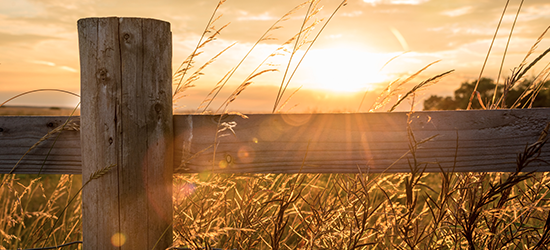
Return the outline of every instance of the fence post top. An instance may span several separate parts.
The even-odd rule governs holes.
[[[118,19],[119,23],[120,22],[125,19],[142,20],[150,20],[156,22],[161,22],[165,23],[170,24],[168,21],[152,18],[133,17],[125,17],[111,16],[109,17],[88,17],[82,18],[78,20],[78,23],[82,22],[86,20],[92,20],[111,19]]]

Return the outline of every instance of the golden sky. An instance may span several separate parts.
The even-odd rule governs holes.
[[[351,0],[337,12],[308,52],[292,80],[283,100],[297,88],[302,87],[292,98],[284,110],[302,111],[357,111],[364,93],[368,91],[361,111],[367,111],[382,89],[392,80],[404,79],[431,63],[440,60],[420,74],[413,83],[418,82],[452,69],[453,73],[425,91],[415,99],[417,103],[431,94],[451,95],[462,81],[477,79],[506,1],[481,0]],[[109,16],[154,18],[170,22],[173,34],[173,65],[174,71],[194,49],[218,1],[180,0],[78,0],[0,0],[0,102],[23,91],[48,88],[61,89],[80,93],[77,28],[76,23],[79,18]],[[204,53],[197,57],[197,67],[231,44],[237,43],[204,70],[204,74],[178,103],[180,109],[195,110],[207,94],[222,77],[237,64],[269,27],[286,13],[303,2],[294,0],[227,0],[218,11],[223,16],[214,24],[217,29],[229,23],[216,40],[204,48]],[[527,0],[523,3],[508,49],[502,72],[504,77],[509,75],[511,69],[519,64],[536,40],[550,24],[550,2],[546,0]],[[280,71],[261,75],[230,105],[230,110],[260,112],[271,111],[275,99],[290,57],[288,53],[269,59],[264,68],[274,67]],[[282,28],[270,33],[273,39],[260,43],[233,76],[210,108],[216,110],[222,101],[269,55],[299,30],[309,6],[305,5],[280,24]],[[510,0],[483,76],[497,78],[509,34],[521,0]],[[30,94],[11,103],[15,105],[70,106],[77,103],[78,99],[69,95],[57,93]],[[314,37],[341,1],[323,0],[317,7],[323,7],[312,21],[319,20],[309,39]],[[545,39],[540,43],[533,58],[549,47],[550,43]],[[547,58],[531,72],[536,75],[548,62]],[[303,49],[293,56],[293,66],[304,53]],[[399,56],[382,68],[394,56]],[[408,84],[403,91],[413,86]]]

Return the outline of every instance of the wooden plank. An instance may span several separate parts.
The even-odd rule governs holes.
[[[81,56],[82,112],[81,121],[82,173],[85,179],[110,166],[115,166],[110,172],[90,182],[83,188],[83,239],[85,249],[166,249],[171,245],[173,153],[172,143],[173,133],[171,86],[171,35],[169,23],[152,19],[111,17],[113,18],[90,18],[79,20],[79,34]],[[97,37],[90,37],[94,30],[97,30]]]
[[[357,172],[357,163],[365,170],[368,162],[371,172],[409,172],[406,159],[396,161],[408,151],[408,142],[406,129],[407,113],[368,113],[364,114],[262,115],[249,115],[249,119],[232,116],[224,118],[223,122],[234,121],[238,123],[234,128],[236,135],[221,137],[217,155],[217,161],[226,155],[235,156],[233,164],[228,169],[212,168],[212,150],[208,149],[181,167],[182,158],[194,155],[213,144],[219,116],[201,115],[174,115],[175,145],[175,172],[180,173],[207,170],[218,172],[247,172],[254,173],[277,172],[297,172],[302,164],[309,142],[309,148],[303,171],[336,172]],[[440,135],[418,149],[418,156],[422,161],[433,162],[437,161],[448,170],[453,166],[456,152],[456,171],[513,171],[516,157],[527,145],[535,142],[546,124],[550,121],[550,108],[523,110],[447,111],[415,112],[411,126],[418,141],[433,135]],[[67,117],[0,117],[0,127],[4,130],[0,134],[0,172],[5,173],[9,172],[17,160],[37,141],[51,129],[46,125],[52,121],[57,125],[65,121]],[[63,131],[44,167],[45,173],[78,173],[80,168],[77,131]],[[16,173],[37,173],[51,138],[40,147],[32,151],[27,157],[33,157],[34,161],[25,161],[16,169]],[[544,145],[540,158],[550,162],[550,145]],[[550,171],[549,166],[536,162],[539,171]],[[429,164],[427,171],[440,171],[436,165]],[[392,168],[385,170],[393,164]]]
[[[173,155],[172,141],[173,135],[171,73],[171,35],[169,23],[151,19],[131,18],[120,18],[119,35],[121,39],[122,70],[121,107],[120,121],[122,138],[121,167],[119,171],[119,181],[120,203],[125,205],[120,210],[121,231],[126,235],[127,242],[123,245],[122,249],[166,249],[171,245],[172,241],[171,225],[172,221],[172,173]]]
[[[41,169],[43,174],[81,174],[80,131],[79,133],[80,121],[80,117],[50,116],[0,116],[0,173],[6,174],[12,172],[22,174],[35,174],[39,173]],[[52,132],[57,128],[67,122],[68,118],[70,122],[66,128],[59,132]],[[52,133],[49,137],[32,150],[30,148],[49,133]],[[16,165],[19,160],[21,160],[18,165]]]
[[[406,113],[364,113],[352,114],[250,115],[248,120],[237,116],[224,116],[220,123],[219,116],[208,115],[202,116],[176,116],[176,149],[175,172],[195,172],[264,173],[315,173],[410,172],[409,160],[413,159],[409,150],[411,141],[407,131],[408,117]],[[550,109],[522,110],[454,111],[418,112],[411,115],[410,124],[414,136],[418,142],[436,135],[436,137],[420,146],[416,152],[416,160],[426,166],[427,172],[440,172],[440,166],[447,170],[454,170],[459,172],[514,171],[517,154],[521,152],[527,145],[535,142],[543,129],[550,120]],[[542,162],[534,162],[528,170],[550,171],[550,166]],[[543,149],[540,159],[550,161],[550,151],[546,145]],[[229,129],[216,133],[225,127],[218,125],[223,123],[231,125],[232,121],[234,134]]]
[[[81,152],[86,152],[82,157],[83,166],[82,171],[84,184],[93,174],[113,165],[118,166],[120,150],[119,128],[116,120],[120,115],[120,88],[121,76],[120,49],[118,31],[118,18],[97,18],[79,19],[78,24],[81,78],[81,133]],[[111,237],[120,232],[120,223],[118,218],[119,196],[117,167],[94,181],[89,182],[82,192],[83,235],[84,249],[115,249],[111,243]]]

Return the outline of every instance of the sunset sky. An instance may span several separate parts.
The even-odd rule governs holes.
[[[432,94],[449,95],[464,81],[477,79],[505,4],[506,0],[351,0],[339,10],[313,45],[290,83],[284,99],[298,87],[302,87],[292,98],[284,110],[299,112],[318,111],[357,111],[364,93],[368,91],[361,111],[367,111],[382,89],[392,80],[405,78],[434,61],[441,60],[415,78],[415,83],[452,69],[456,71],[415,98],[418,103]],[[174,71],[194,49],[218,1],[164,0],[151,1],[139,0],[0,0],[0,102],[19,93],[36,89],[60,89],[80,93],[78,40],[76,23],[79,18],[109,16],[154,18],[170,22],[173,35],[173,65]],[[216,13],[224,15],[214,24],[217,29],[230,22],[216,40],[204,48],[204,53],[197,58],[196,69],[230,44],[237,43],[204,70],[204,74],[177,104],[181,110],[195,110],[207,94],[222,77],[237,64],[267,29],[283,15],[303,2],[294,0],[265,1],[261,0],[227,0]],[[546,0],[526,0],[523,4],[508,49],[502,73],[503,77],[509,76],[511,69],[520,63],[536,40],[550,24],[550,2]],[[288,54],[269,58],[263,69],[274,67],[280,70],[259,76],[230,106],[230,110],[246,112],[271,112],[289,58]],[[256,47],[231,79],[210,108],[216,110],[222,101],[269,55],[299,30],[309,5],[305,5],[280,24],[282,28],[272,32],[271,37],[276,39],[265,41]],[[496,78],[510,31],[521,0],[511,0],[509,4],[483,76]],[[79,100],[71,95],[56,93],[30,94],[14,101],[10,105],[74,106]],[[308,39],[314,37],[341,1],[325,0],[317,5],[324,8],[314,17],[320,21]],[[548,33],[530,60],[550,46]],[[545,58],[530,74],[537,75],[550,60]],[[294,64],[304,55],[302,49],[293,58]],[[402,91],[408,90],[413,85],[406,85]],[[382,68],[390,59],[399,55],[395,59]]]

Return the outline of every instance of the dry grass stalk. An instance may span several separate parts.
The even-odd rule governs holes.
[[[194,63],[194,58],[203,53],[198,50],[215,39],[221,29],[215,32],[210,36],[203,43],[203,40],[207,33],[211,33],[211,30],[215,30],[213,24],[222,16],[215,17],[217,12],[219,8],[226,0],[220,0],[217,5],[212,14],[199,40],[197,45],[192,53],[188,57],[187,59],[183,61],[176,71],[173,78],[173,82],[176,86],[173,94],[173,98],[180,94],[190,86],[182,86],[183,81],[187,72],[191,69]],[[227,25],[221,28],[224,29]]]
[[[275,40],[270,35],[271,32],[281,28],[280,23],[289,19],[291,15],[304,6],[308,2],[304,2],[291,10],[284,15],[273,24],[254,44],[247,53],[236,66],[231,69],[218,84],[216,84],[215,88],[205,99],[202,103],[207,103],[204,107],[202,113],[206,111],[213,101],[238,69],[256,47],[259,44],[264,41],[271,40]],[[259,67],[265,63],[265,59],[251,74],[252,75],[257,71]]]
[[[67,175],[40,177],[36,178],[30,175],[3,175],[2,180],[5,184],[0,189],[0,194],[3,201],[0,207],[0,244],[2,249],[25,249],[34,247],[39,244],[58,245],[80,240],[82,235],[77,226],[81,224],[80,209],[80,202],[68,205],[69,198],[75,195],[75,189],[80,185],[80,181],[75,176]],[[68,204],[65,216],[56,216],[60,209]],[[46,232],[51,231],[51,239],[45,239]],[[55,220],[59,221],[58,226],[53,225]]]
[[[247,77],[243,83],[241,83],[218,109],[216,112],[217,114],[220,110],[224,113],[226,112],[228,107],[232,102],[236,100],[236,99],[248,86],[252,84],[252,80],[257,77],[266,73],[272,72],[276,72],[279,70],[275,69],[266,69],[261,71]]]
[[[198,69],[188,78],[186,79],[184,83],[178,91],[176,96],[174,96],[173,101],[175,102],[179,99],[185,97],[183,93],[186,89],[196,86],[192,83],[200,79],[200,77],[205,73],[201,73],[205,68],[211,64],[220,56],[235,45],[237,43],[233,43],[221,51],[204,64]],[[180,76],[183,77],[183,75]]]
[[[307,54],[312,46],[318,38],[319,36],[340,8],[347,4],[347,0],[343,0],[338,6],[332,13],[315,37],[312,41],[308,41],[307,38],[309,32],[318,22],[314,22],[309,28],[303,29],[304,25],[318,13],[320,9],[316,8],[318,1],[312,1],[309,8],[297,38],[296,37],[296,42],[288,63],[275,101],[274,107],[272,112],[274,113],[277,109],[282,98],[288,86],[294,75],[304,58]],[[310,44],[302,57],[296,65],[288,79],[286,79],[291,64],[293,55],[300,49],[301,45],[305,45],[306,44]],[[305,32],[306,37],[299,46],[299,35],[303,33]],[[310,15],[309,12],[312,6],[314,11]],[[287,81],[285,85],[285,80]]]
[[[415,93],[429,86],[437,83],[440,79],[449,74],[453,72],[454,72],[454,70],[450,70],[448,71],[443,73],[435,76],[423,81],[416,85],[409,91],[401,97],[398,100],[392,107],[388,112],[390,112],[394,111],[397,106],[404,100]],[[418,71],[417,74],[419,73]]]
[[[473,91],[470,97],[468,105],[466,109],[470,111],[472,103],[474,96],[474,92],[477,91],[478,86],[483,74],[486,65],[493,46],[497,36],[499,29],[500,31],[500,26],[504,17],[510,0],[507,0],[497,26],[490,45],[479,75],[475,86],[474,87]]]
[[[389,110],[394,110],[396,106],[400,104],[406,98],[402,98],[400,93],[404,85],[411,81],[432,65],[440,61],[441,60],[437,60],[427,65],[418,71],[406,78],[405,80],[401,81],[397,79],[389,83],[386,88],[382,91],[373,104],[368,112],[373,112],[389,103],[392,97],[398,96],[398,102]],[[410,91],[405,94],[406,96],[410,95],[426,86],[432,85],[429,83],[436,83],[439,79],[447,74],[451,73],[453,70],[449,71],[424,81],[417,85]]]
[[[548,48],[530,63],[525,67],[522,67],[526,65],[525,64],[513,69],[512,71],[512,75],[506,79],[505,83],[504,84],[503,94],[499,100],[501,108],[505,108],[506,107],[506,103],[505,102],[508,92],[515,86],[523,80],[523,78],[527,72],[545,56],[549,53],[550,53],[550,48]]]
[[[505,48],[501,62],[500,69],[499,67],[499,72],[496,79],[495,88],[491,104],[491,106],[494,105],[495,101],[501,74],[505,60],[507,53],[510,41],[511,41],[512,35],[520,12],[524,2],[524,0],[522,0],[519,6],[512,25]]]
[[[85,186],[86,186],[93,180],[98,179],[107,174],[109,171],[117,166],[116,163],[98,170],[91,174],[89,178],[72,197],[68,200],[64,207],[55,218],[56,219],[53,224],[52,228],[46,238],[42,244],[43,248],[48,241],[51,235],[53,235],[54,231],[58,229],[57,225],[60,221],[60,218],[66,216],[66,212],[75,199],[80,199],[81,192]],[[76,225],[70,230],[72,231]]]
[[[300,33],[307,32],[311,29],[308,29],[308,31],[303,31],[295,35],[289,39],[268,56],[249,74],[245,80],[220,106],[215,113],[225,113],[230,103],[234,101],[238,95],[244,91],[248,86],[252,84],[252,79],[269,72],[274,72],[279,71],[275,68],[270,68],[259,71],[262,66],[266,64],[269,59],[281,55],[285,55],[286,52],[291,53],[286,50],[285,46],[297,40],[300,34]],[[221,80],[210,93],[216,92],[212,98],[208,99],[208,104],[204,106],[204,113],[208,107],[213,100],[216,95],[221,89],[227,81],[227,77],[220,86]],[[229,77],[236,69],[236,68],[234,68],[225,75]],[[207,101],[203,101],[204,104]],[[271,66],[276,66],[274,65],[268,65]],[[312,24],[311,28],[314,26]]]
[[[538,47],[538,46],[543,39],[546,34],[550,28],[550,26],[548,26],[543,32],[540,36],[539,34],[539,36],[534,44],[527,53],[526,55],[520,64],[520,67],[526,64],[528,57],[534,53]]]
[[[528,106],[524,105],[524,108],[532,108],[535,100],[539,93],[543,90],[544,86],[544,85],[547,81],[550,75],[550,63],[548,63],[542,71],[536,78],[533,84],[531,89],[534,89],[531,91],[526,90],[527,94],[531,94],[528,100],[526,101],[530,104]]]
[[[9,174],[13,173],[19,164],[24,158],[26,155],[40,144],[45,141],[53,135],[57,133],[57,135],[44,160],[41,168],[38,173],[40,174],[45,163],[51,151],[55,145],[57,139],[62,131],[80,131],[80,125],[70,118],[73,116],[80,104],[80,102],[73,110],[71,114],[67,120],[62,125],[57,127],[42,137],[39,141],[32,145],[18,161],[11,170]],[[0,187],[4,185],[3,182]]]
[[[422,150],[422,145],[433,140],[436,135],[419,140],[409,126],[409,152],[406,156],[411,168],[409,174],[354,174],[236,175],[204,173],[200,174],[176,176],[175,193],[177,215],[174,221],[176,235],[176,245],[193,248],[252,249],[386,249],[415,248],[474,249],[486,246],[495,249],[515,245],[539,247],[550,241],[550,222],[545,196],[550,193],[550,178],[547,173],[522,172],[536,160],[547,140],[549,124],[536,142],[526,148],[518,157],[517,171],[513,173],[477,173],[457,174],[441,168],[441,173],[423,173],[427,163],[417,161],[416,156]]]
[[[201,109],[203,109],[202,113],[206,113],[207,109],[210,104],[214,99],[213,95],[218,92],[218,89],[220,89],[222,85],[221,85],[229,76],[233,71],[235,69],[233,68],[225,74],[223,78],[218,81],[214,87],[207,95],[199,105],[197,109],[197,112],[200,112]]]
[[[378,72],[380,73],[386,66],[394,60],[407,53],[409,52],[407,51],[404,52],[395,56],[391,58],[380,68]],[[360,112],[362,105],[366,96],[369,91],[367,89],[364,94],[359,105],[357,112]],[[397,81],[398,81],[398,79],[393,82],[390,82],[388,85],[381,93],[385,93],[390,89],[391,85]],[[381,96],[379,95],[376,100],[375,103],[376,104],[377,102],[379,106],[380,103],[379,103]],[[374,107],[371,107],[371,111],[368,112],[372,112],[373,108]],[[382,106],[386,104],[381,105]]]
[[[58,89],[37,89],[35,90],[27,91],[23,93],[19,94],[16,95],[8,99],[0,104],[0,108],[1,107],[7,103],[15,99],[28,94],[39,92],[59,92],[69,94],[74,96],[80,98],[80,95],[77,94],[69,91]]]
[[[503,94],[495,104],[494,100],[490,108],[495,108],[499,106],[502,108],[506,108],[506,102],[505,102],[507,95],[511,89],[524,80],[524,77],[528,71],[544,57],[550,52],[550,47],[542,53],[530,63],[527,65],[527,60],[530,55],[535,51],[539,44],[542,40],[547,32],[550,28],[550,25],[537,39],[530,49],[527,54],[518,67],[514,68],[512,72],[511,76],[506,78],[503,88]],[[537,83],[544,84],[545,81],[540,82],[536,80],[542,75],[547,73],[548,64],[541,72],[534,81],[532,81],[530,86],[528,86],[526,90],[515,102],[511,107],[518,107],[523,99],[530,94],[532,95],[530,97],[533,102],[539,91],[533,92],[534,89],[540,88],[543,86],[537,86],[536,82]]]
[[[281,113],[283,108],[287,105],[290,100],[302,87],[301,85],[299,88],[298,88],[289,95],[289,96],[285,101],[279,108],[276,113]]]

